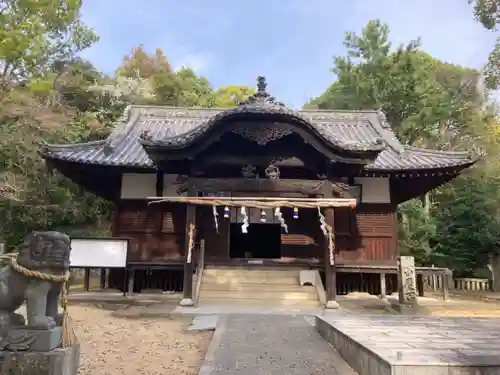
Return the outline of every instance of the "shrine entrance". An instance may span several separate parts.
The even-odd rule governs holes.
[[[242,233],[241,224],[234,223],[230,225],[230,235],[229,254],[231,259],[277,259],[281,258],[281,228],[280,224],[256,223],[249,224],[248,233]]]

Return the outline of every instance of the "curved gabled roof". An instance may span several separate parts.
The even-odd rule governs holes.
[[[141,143],[146,146],[159,146],[165,149],[181,149],[194,143],[205,134],[219,124],[230,121],[234,122],[242,118],[247,122],[254,120],[268,119],[270,123],[279,122],[298,125],[302,128],[310,131],[325,142],[328,147],[339,150],[354,152],[379,152],[386,148],[387,144],[383,135],[375,132],[369,137],[361,139],[347,139],[331,129],[327,124],[312,121],[302,112],[290,109],[266,92],[266,83],[264,77],[258,77],[258,91],[236,107],[217,111],[205,118],[200,118],[192,124],[190,128],[180,132],[157,134],[142,133]]]
[[[192,131],[202,122],[226,110],[222,109],[201,109],[155,106],[132,106],[127,109],[111,134],[106,140],[70,145],[45,145],[42,151],[43,158],[87,164],[147,168],[154,168],[154,164],[145,151],[140,140],[141,134],[148,133],[153,141],[180,136]],[[418,148],[402,145],[393,134],[382,113],[375,111],[340,111],[304,110],[297,112],[327,136],[335,137],[345,145],[372,144],[374,139],[381,138],[384,142],[384,148],[378,155],[374,162],[364,168],[370,171],[394,171],[435,169],[459,167],[467,167],[476,161],[468,152],[438,151]]]

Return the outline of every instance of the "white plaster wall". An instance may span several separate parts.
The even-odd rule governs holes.
[[[141,174],[126,173],[122,175],[121,188],[121,199],[145,199],[148,197],[152,197],[156,196],[156,174],[149,174],[151,173]]]
[[[366,203],[391,203],[390,194],[390,187],[389,178],[379,178],[363,177],[359,177],[354,180],[355,184],[358,184],[362,186],[361,191],[362,195],[361,198],[361,202]]]

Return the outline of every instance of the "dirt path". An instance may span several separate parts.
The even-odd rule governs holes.
[[[202,360],[205,354],[212,335],[212,332],[196,333],[188,333],[184,330],[190,323],[192,319],[179,317],[174,319],[146,319],[134,320],[111,316],[112,311],[95,307],[79,306],[70,306],[69,311],[76,327],[76,332],[82,348],[80,375],[127,375],[144,374],[153,375],[160,374],[164,375],[169,374],[197,374]]]

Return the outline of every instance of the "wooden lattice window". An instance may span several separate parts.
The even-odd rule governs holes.
[[[186,213],[186,209],[184,205],[162,205],[161,208],[162,216],[161,231],[164,233],[176,234],[180,234],[185,233],[186,224],[185,221]]]
[[[117,226],[117,231],[120,233],[144,233],[157,232],[159,228],[158,216],[158,212],[150,207],[123,207],[118,211]]]
[[[393,232],[394,218],[392,213],[376,212],[358,212],[356,215],[356,228],[361,236],[371,236],[375,237],[382,236],[392,236]]]

